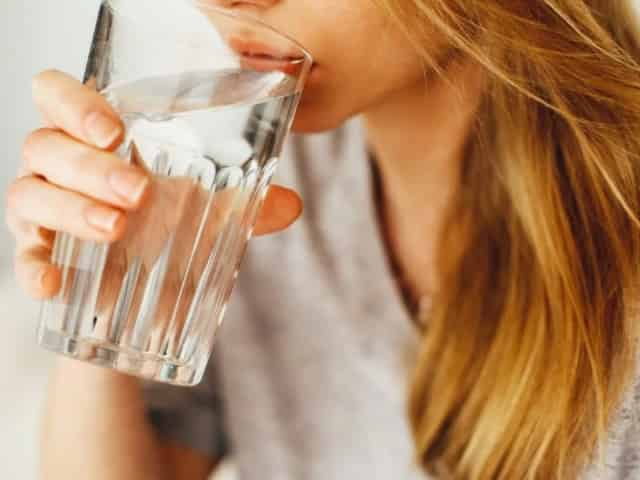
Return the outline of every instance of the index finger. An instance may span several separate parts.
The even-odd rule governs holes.
[[[123,132],[123,127],[120,118],[103,96],[93,89],[67,74],[53,70],[48,70],[37,75],[33,81],[33,95],[36,105],[42,114],[52,125],[77,139],[101,149],[112,149],[120,142]]]

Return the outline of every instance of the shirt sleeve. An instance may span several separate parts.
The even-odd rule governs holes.
[[[229,448],[224,423],[224,417],[222,396],[218,386],[215,363],[210,361],[201,384],[194,387],[185,387],[175,386],[154,382],[143,382],[143,394],[147,409],[147,415],[149,420],[159,437],[195,450],[217,460],[221,459],[227,455]]]

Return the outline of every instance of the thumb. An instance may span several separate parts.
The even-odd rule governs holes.
[[[301,197],[293,190],[283,187],[274,185],[270,187],[267,195],[258,216],[254,231],[255,235],[263,235],[277,232],[285,229],[294,223],[301,216],[303,209],[303,205]]]

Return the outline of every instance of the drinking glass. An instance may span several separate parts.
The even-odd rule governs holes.
[[[180,0],[103,0],[99,14],[83,82],[99,91],[120,115],[125,126],[125,138],[117,153],[125,161],[145,169],[150,179],[150,192],[140,211],[129,216],[125,237],[111,245],[83,240],[58,232],[51,261],[62,270],[62,287],[57,296],[42,303],[38,333],[39,344],[55,352],[150,379],[180,385],[195,385],[201,380],[259,210],[272,177],[312,62],[309,54],[294,41],[257,20],[196,1]]]

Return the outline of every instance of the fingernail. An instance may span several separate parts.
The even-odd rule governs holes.
[[[109,182],[114,192],[132,204],[137,204],[141,199],[149,183],[149,180],[147,176],[139,172],[129,169],[118,169],[109,174]]]
[[[119,136],[121,133],[121,127],[110,117],[100,112],[94,112],[86,119],[85,127],[91,141],[99,148],[105,149],[111,146]]]
[[[114,230],[121,214],[118,212],[111,209],[99,206],[92,206],[86,210],[85,214],[87,222],[94,228],[108,233]]]

